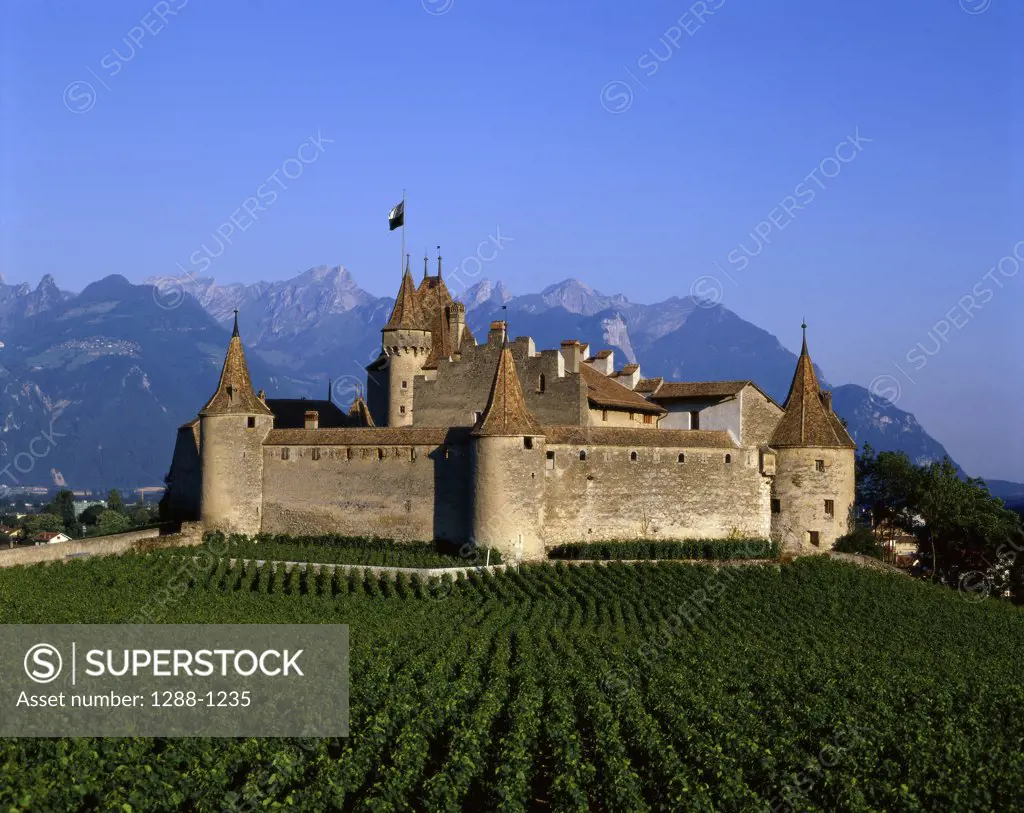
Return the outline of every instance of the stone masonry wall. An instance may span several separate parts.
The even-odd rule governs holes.
[[[269,446],[264,449],[264,498],[263,531],[271,533],[309,534],[374,535],[406,541],[427,541],[437,538],[464,541],[469,535],[469,454],[465,445],[445,447],[412,446],[396,447],[295,447]],[[282,459],[282,450],[288,449],[288,459]]]
[[[742,408],[742,435],[739,439],[742,444],[749,446],[760,446],[768,444],[771,437],[783,414],[783,410],[772,402],[754,387],[748,386],[740,392]]]
[[[785,549],[792,552],[821,553],[831,549],[836,539],[847,532],[849,515],[854,499],[854,449],[788,448],[776,450],[776,474],[772,496],[779,501],[780,512],[772,516],[772,536],[782,542]],[[834,511],[831,517],[826,514],[824,501],[829,499],[833,501]],[[811,545],[809,534],[812,530],[819,533],[819,546]],[[816,460],[824,461],[824,472],[817,471]]]
[[[584,447],[548,445],[547,452],[555,452],[553,462],[546,464],[544,501],[545,541],[547,545],[621,538],[681,539],[686,538],[723,538],[735,533],[748,537],[768,538],[770,531],[770,479],[760,475],[758,449],[735,449]],[[638,454],[635,463],[629,458],[633,450]],[[580,451],[586,451],[586,461],[579,460]],[[731,455],[732,463],[724,463],[726,453]],[[678,462],[679,453],[685,455],[683,464]]]

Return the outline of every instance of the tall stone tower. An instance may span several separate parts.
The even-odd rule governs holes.
[[[513,358],[506,341],[501,350],[487,405],[472,433],[473,485],[472,539],[478,545],[498,548],[506,559],[543,559],[545,554],[542,532],[543,514],[544,466],[546,442],[540,426],[527,408]]]
[[[795,553],[822,552],[832,548],[837,538],[848,532],[854,504],[854,461],[856,445],[832,409],[831,392],[822,392],[807,348],[805,324],[802,348],[782,416],[769,443],[776,451],[776,469],[772,497],[772,537],[783,544],[784,550]]]
[[[262,519],[263,462],[262,445],[273,424],[273,414],[264,402],[254,393],[239,333],[236,309],[234,327],[216,392],[200,412],[200,453],[202,477],[200,515],[206,529],[235,533],[253,534],[260,532]]]
[[[420,374],[431,350],[432,337],[407,264],[398,295],[388,322],[382,330],[382,348],[380,357],[367,368],[369,374],[367,392],[370,410],[377,425],[391,427],[413,425],[413,392],[415,375]]]

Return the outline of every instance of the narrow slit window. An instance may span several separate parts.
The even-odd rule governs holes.
[[[824,501],[824,507],[826,516],[830,518],[834,518],[834,500],[828,499]]]
[[[815,468],[817,472],[825,472],[825,461],[822,459],[816,459],[815,462]]]
[[[582,461],[586,461],[587,459],[587,454],[585,450],[581,450],[579,453],[579,460]]]
[[[678,456],[678,463],[682,464],[685,463],[685,454],[683,453],[679,453]]]
[[[256,418],[251,416],[247,418],[247,428],[252,429],[256,427]]]
[[[771,499],[771,514],[781,514],[781,503],[779,499]]]
[[[290,451],[288,447],[286,447],[281,449],[281,460],[289,460],[290,455]]]
[[[726,464],[731,464],[732,460],[731,454],[726,454],[724,460]]]
[[[552,451],[548,451],[546,454],[546,468],[550,470],[554,468],[554,463],[555,453]]]
[[[311,451],[311,459],[315,461],[320,460],[321,456],[321,450],[318,448],[313,448]]]
[[[690,430],[696,430],[700,429],[700,415],[699,411],[689,411],[690,421]]]
[[[630,458],[631,462],[637,462],[638,458],[638,455],[636,451],[632,451],[630,454]]]
[[[538,392],[542,393],[545,392],[546,386],[546,379],[543,373],[539,375],[538,382]]]

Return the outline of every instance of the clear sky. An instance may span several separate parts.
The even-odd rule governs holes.
[[[440,243],[447,261],[456,265],[498,229],[506,241],[479,276],[503,279],[514,293],[531,292],[570,276],[642,303],[690,293],[694,285],[796,349],[801,317],[806,316],[813,355],[834,383],[853,382],[895,394],[971,473],[1024,480],[1024,327],[1024,273],[989,271],[1024,238],[1024,60],[1019,56],[1024,9],[1018,0],[604,2],[386,0],[370,3],[261,0],[106,0],[101,3],[2,0],[2,270],[10,283],[53,274],[62,288],[76,290],[110,272],[132,279],[204,269],[223,282],[286,278],[316,264],[344,264],[371,293],[394,294],[401,238],[386,231],[386,213],[407,186],[410,252]],[[235,227],[222,254],[212,235]]]

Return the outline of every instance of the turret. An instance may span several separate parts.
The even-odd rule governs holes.
[[[775,450],[775,475],[772,490],[772,537],[783,544],[784,550],[795,553],[820,553],[832,548],[837,538],[848,532],[854,504],[854,460],[856,445],[832,409],[831,393],[821,391],[808,350],[804,332],[803,344],[782,416],[768,445]]]
[[[527,408],[513,358],[507,343],[501,348],[486,408],[472,431],[473,443],[473,485],[472,539],[478,545],[498,548],[504,557],[512,559],[543,559],[545,552],[542,530],[543,497],[546,445],[541,427]]]
[[[200,457],[202,477],[200,509],[201,519],[207,529],[235,533],[254,534],[260,532],[262,520],[263,459],[262,445],[273,424],[273,414],[264,402],[254,393],[239,333],[236,309],[234,327],[216,391],[200,412]]]
[[[380,357],[368,367],[368,401],[376,423],[382,426],[407,426],[413,423],[413,398],[414,376],[420,374],[430,352],[432,341],[431,334],[421,307],[408,263],[390,318],[382,331],[382,348]]]

